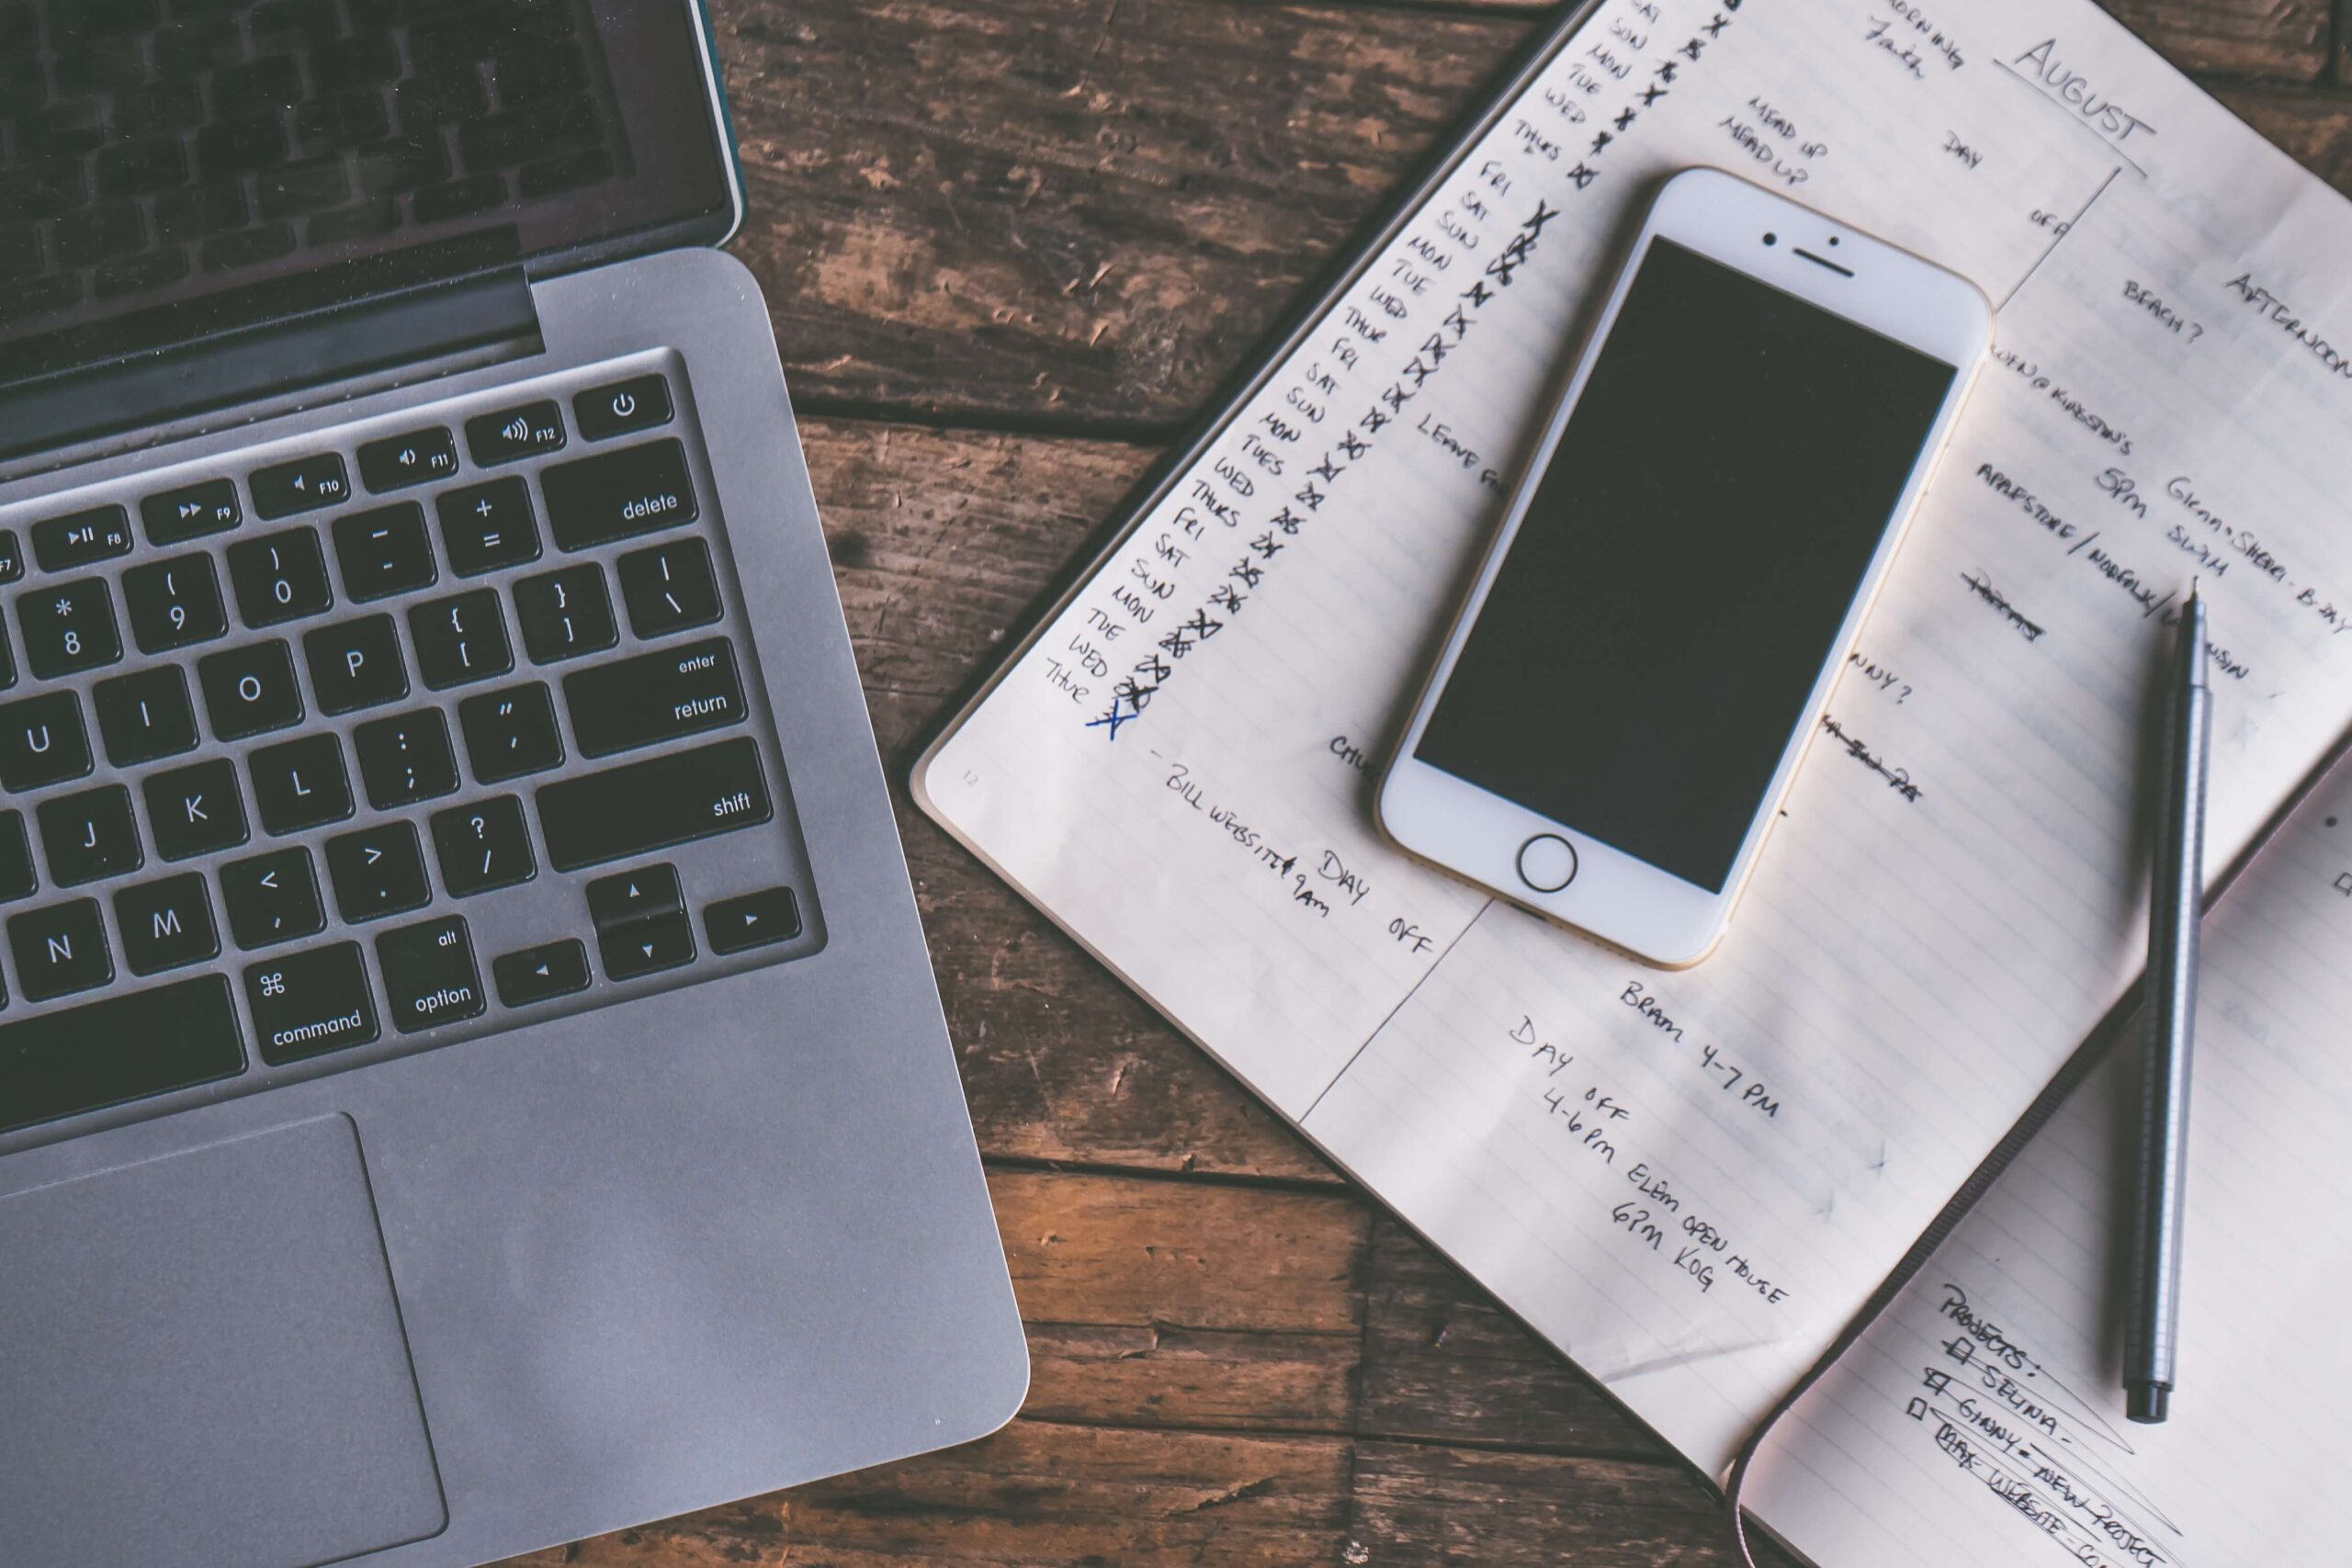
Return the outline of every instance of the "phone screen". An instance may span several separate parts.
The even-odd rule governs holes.
[[[1654,237],[1414,754],[1420,761],[1706,889],[1721,892],[1956,374],[1956,367],[1660,237]]]

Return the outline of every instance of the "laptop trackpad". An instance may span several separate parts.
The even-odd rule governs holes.
[[[0,1202],[0,1549],[11,1561],[100,1564],[202,1562],[299,1568],[431,1537],[447,1518],[353,1122],[335,1115],[1,1199]]]

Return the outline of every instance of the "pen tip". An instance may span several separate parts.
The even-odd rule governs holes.
[[[2188,598],[2192,604],[2197,602],[2199,597],[2197,581],[2193,578]]]

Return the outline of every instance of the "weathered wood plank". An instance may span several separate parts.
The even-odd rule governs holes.
[[[1396,1444],[1352,1444],[1341,1438],[1120,1431],[1023,1419],[978,1444],[514,1560],[517,1568],[1408,1568],[1470,1563],[1479,1568],[1718,1568],[1733,1561],[1712,1498],[1697,1480],[1677,1467]]]
[[[2216,94],[2224,105],[2303,164],[2340,190],[2352,192],[2352,96],[2267,86],[2217,86]]]
[[[514,1561],[530,1568],[1289,1568],[1331,1562],[1345,1517],[1350,1451],[1340,1439],[1118,1431],[1022,1420],[981,1443]]]
[[[1366,1327],[1355,1430],[1359,1435],[1668,1460],[1673,1451],[1563,1357],[1498,1305],[1486,1291],[1429,1248],[1400,1222],[1382,1211],[1374,1223],[1365,1295]]]
[[[1024,1413],[1032,1418],[1222,1430],[1346,1431],[1363,1339],[1363,1262],[1369,1245],[1370,1208],[1347,1195],[1273,1191],[1220,1184],[998,1170],[990,1185],[1015,1286],[1030,1332],[1034,1377]]]
[[[1539,1456],[1430,1446],[1359,1443],[1351,1488],[1355,1509],[1343,1560],[1361,1568],[1435,1568],[1439,1564],[1497,1568],[1555,1568],[1561,1563],[1608,1565],[1614,1568],[1721,1568],[1737,1561],[1713,1495],[1682,1467]],[[1758,1555],[1760,1563],[1788,1565],[1788,1558],[1769,1549]]]
[[[1191,416],[1466,106],[1532,26],[1524,16],[1461,17],[1374,8],[1227,5],[1219,0],[1010,0],[982,8],[942,0],[801,0],[724,6],[718,27],[743,145],[752,213],[735,248],[764,283],[792,383],[802,397],[998,415],[1056,416],[1169,427]]]
[[[2183,70],[2196,75],[2235,75],[2309,82],[2318,79],[2328,68],[2331,41],[2330,0],[2098,0],[2104,7]]]

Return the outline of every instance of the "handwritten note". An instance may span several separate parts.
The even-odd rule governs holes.
[[[2213,605],[2217,737],[2210,853],[2232,859],[2352,719],[2352,537],[2335,520],[2352,483],[2346,254],[2352,212],[2088,4],[1984,0],[1965,7],[1849,0],[1608,0],[1540,62],[1410,215],[921,765],[927,808],[1326,1149],[1710,1472],[1806,1368],[2136,975],[2144,929],[2135,825],[2146,699],[2178,600],[2193,578]],[[1655,975],[1402,857],[1377,835],[1368,793],[1630,228],[1662,177],[1693,163],[1731,168],[1961,270],[2001,306],[1996,347],[1721,950],[1692,972]],[[1803,527],[1805,497],[1790,495],[1768,525]]]
[[[2344,1414],[2340,1304],[2352,1291],[2352,1227],[2337,1197],[2352,1137],[2352,772],[2319,791],[2208,920],[2194,1085],[2180,1377],[2171,1422],[2151,1428],[2125,1419],[2114,1304],[2128,1268],[2119,1217],[2128,1213],[2139,1081],[2137,1040],[2117,1050],[1971,1213],[1902,1297],[1767,1441],[1752,1489],[1772,1528],[1824,1568],[1971,1562],[2149,1568],[2341,1562],[2342,1520],[2313,1500],[2325,1493],[2352,1425]]]

